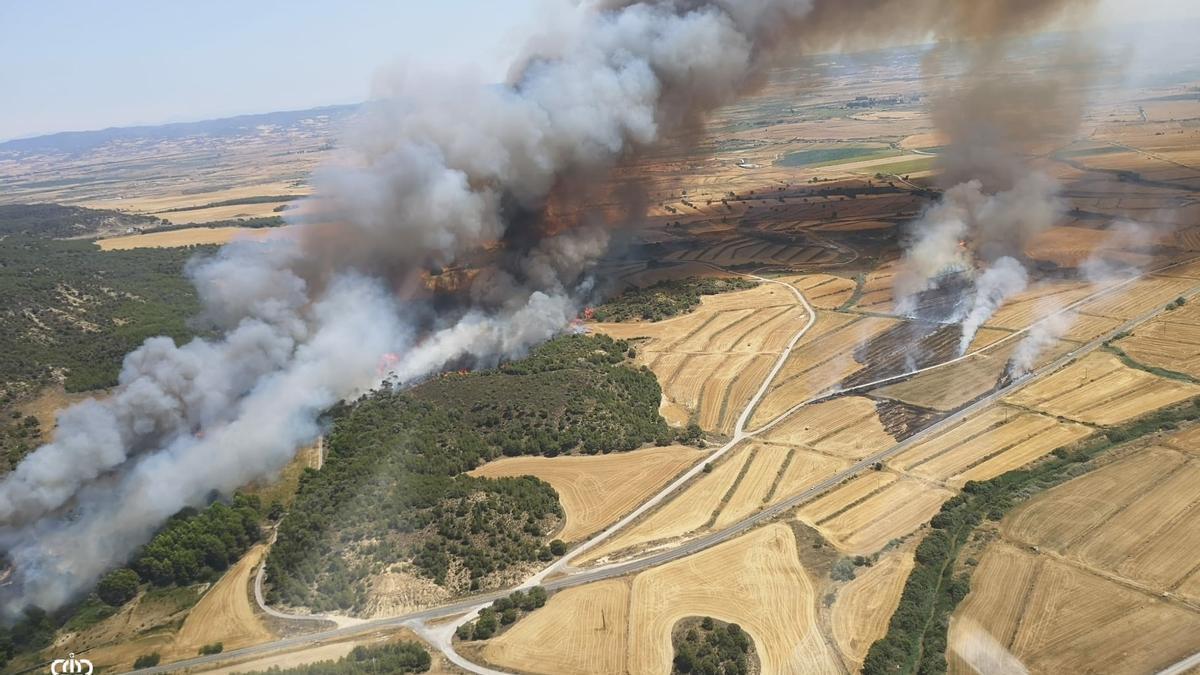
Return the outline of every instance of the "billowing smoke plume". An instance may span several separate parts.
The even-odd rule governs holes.
[[[958,352],[960,356],[965,354],[979,329],[1007,299],[1025,290],[1028,284],[1028,275],[1021,263],[1008,256],[999,259],[986,270],[976,281],[974,298],[972,308],[962,322],[962,335]]]
[[[313,177],[317,196],[307,204],[297,241],[233,245],[190,269],[208,316],[224,337],[177,346],[162,338],[149,341],[126,359],[118,389],[104,402],[87,401],[62,413],[54,441],[34,452],[0,486],[0,542],[16,568],[2,604],[10,615],[31,602],[52,609],[85,591],[105,569],[123,563],[170,514],[274,473],[318,434],[317,417],[326,407],[385,381],[411,382],[452,364],[480,365],[517,354],[564,328],[592,287],[590,269],[607,248],[613,227],[638,216],[643,200],[635,186],[610,179],[613,170],[663,139],[689,138],[709,112],[761,84],[769,67],[794,54],[841,45],[877,44],[884,37],[974,38],[1023,30],[1058,15],[1069,0],[644,0],[579,6],[570,23],[531,42],[507,84],[498,87],[456,78],[392,78],[336,161]],[[452,302],[427,297],[428,277],[453,266],[483,268]]]
[[[945,146],[938,156],[941,183],[947,187],[940,202],[929,209],[914,229],[913,239],[897,275],[895,290],[898,312],[915,314],[920,293],[937,288],[942,279],[952,275],[973,277],[978,264],[990,265],[1004,257],[1022,261],[1027,244],[1034,236],[1052,226],[1063,212],[1057,182],[1034,168],[1031,160],[1077,130],[1082,120],[1086,90],[1097,64],[1094,53],[1080,38],[1067,36],[1055,43],[1037,46],[1038,58],[1028,57],[1029,46],[1004,39],[941,45],[926,58],[925,73],[934,80],[948,82],[934,96],[933,119]],[[1093,3],[1063,3],[1049,11],[1085,10]],[[980,316],[972,312],[972,320],[981,323],[991,314]]]

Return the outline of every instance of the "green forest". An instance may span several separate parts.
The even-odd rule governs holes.
[[[366,597],[365,578],[395,560],[409,561],[410,569],[457,593],[492,588],[502,583],[498,576],[517,565],[554,559],[546,540],[561,522],[563,511],[551,486],[533,477],[486,479],[468,476],[463,473],[502,455],[550,455],[633,450],[649,442],[668,444],[675,437],[657,412],[661,391],[652,372],[628,364],[628,345],[603,336],[569,335],[537,347],[527,358],[473,374],[447,374],[405,391],[383,389],[331,411],[326,463],[321,471],[303,475],[296,500],[280,524],[278,538],[267,560],[270,600],[322,610],[360,608]]]
[[[691,278],[666,280],[645,288],[632,288],[613,299],[594,308],[592,316],[596,321],[619,322],[639,320],[658,321],[691,311],[699,305],[702,296],[749,289],[759,285],[754,281],[742,278]]]
[[[6,404],[48,382],[55,371],[65,371],[65,387],[70,391],[85,391],[114,385],[123,357],[148,337],[164,334],[181,340],[191,336],[186,320],[200,309],[192,284],[181,274],[184,265],[199,249],[148,249],[102,252],[92,242],[80,240],[65,241],[13,234],[0,240],[0,332],[0,405]]]

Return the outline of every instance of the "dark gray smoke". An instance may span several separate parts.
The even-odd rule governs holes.
[[[82,403],[63,412],[54,440],[31,454],[0,486],[0,541],[16,568],[2,606],[11,615],[31,603],[54,609],[87,589],[106,569],[124,562],[170,514],[279,471],[300,446],[314,439],[321,410],[391,378],[403,384],[464,360],[481,365],[516,354],[564,329],[592,288],[591,268],[608,247],[612,228],[638,216],[643,199],[633,185],[610,181],[611,171],[666,138],[688,138],[710,112],[760,85],[770,67],[796,54],[832,47],[877,44],[880,39],[978,38],[1030,29],[1076,3],[1026,0],[661,0],[581,5],[567,23],[530,42],[507,84],[493,87],[471,79],[392,77],[333,163],[316,174],[299,241],[233,245],[190,269],[209,317],[225,337],[178,346],[165,339],[150,340],[126,359],[119,386],[109,399]],[[428,272],[466,264],[485,268],[446,313],[426,297]]]

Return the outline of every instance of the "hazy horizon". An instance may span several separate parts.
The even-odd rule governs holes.
[[[0,142],[67,132],[172,124],[357,103],[371,99],[372,81],[382,69],[436,67],[440,73],[466,70],[486,81],[501,81],[520,37],[539,25],[538,17],[565,5],[566,0],[512,0],[500,6],[475,0],[447,0],[434,6],[402,7],[394,3],[359,0],[332,6],[316,2],[238,4],[227,0],[198,4],[136,1],[113,5],[81,5],[60,0],[41,3],[23,2],[0,4],[0,59],[17,66],[0,71],[0,89],[6,93],[6,105],[0,111]],[[1200,6],[1178,0],[1101,0],[1101,25],[1123,25],[1151,15],[1158,21],[1200,18]],[[57,49],[48,53],[44,36],[55,32]],[[75,20],[64,24],[61,18],[73,12]],[[295,43],[310,45],[312,49],[291,49]],[[453,26],[453,30],[436,30],[429,27]]]

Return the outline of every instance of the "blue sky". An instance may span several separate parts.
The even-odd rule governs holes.
[[[541,0],[337,0],[0,0],[0,139],[58,131],[203,119],[252,112],[266,112],[364,100],[369,95],[371,78],[379,68],[405,61],[449,67],[475,67],[488,78],[500,79],[520,39],[518,28],[535,24]]]
[[[441,68],[472,67],[488,78],[501,79],[525,32],[551,4],[576,0],[169,0],[0,0],[0,140],[57,131],[193,120],[360,101],[369,96],[371,79],[380,68],[402,63],[431,64]],[[1200,3],[1193,0],[1102,0],[1105,16],[1111,21],[1200,14]]]

